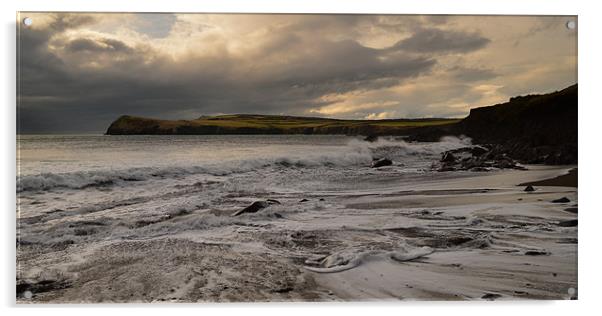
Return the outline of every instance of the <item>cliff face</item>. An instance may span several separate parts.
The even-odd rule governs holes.
[[[531,163],[570,164],[577,162],[578,125],[578,88],[576,84],[560,91],[548,94],[513,97],[509,102],[492,106],[472,109],[468,117],[454,126],[454,133],[468,135],[477,143],[497,145],[502,150],[517,159]]]
[[[577,121],[578,117],[577,96],[577,84],[563,90],[549,94],[514,97],[509,102],[492,106],[471,109],[469,116],[457,124],[458,132],[464,132],[478,142],[486,142],[495,143],[511,141],[519,142],[536,146],[555,145],[577,143]]]

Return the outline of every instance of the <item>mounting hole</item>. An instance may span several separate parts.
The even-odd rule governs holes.
[[[32,18],[28,17],[27,17],[23,19],[23,24],[27,26],[28,26],[32,25],[33,21]]]
[[[576,289],[572,287],[569,287],[567,291],[570,296],[573,297],[574,297],[576,293]]]
[[[571,30],[572,30],[576,28],[576,22],[574,21],[569,21],[566,23],[566,27]]]

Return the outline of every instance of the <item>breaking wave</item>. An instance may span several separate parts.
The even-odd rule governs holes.
[[[411,157],[416,156],[422,157],[439,154],[444,151],[470,145],[470,138],[443,137],[440,142],[432,143],[409,143],[402,140],[391,138],[380,139],[376,142],[371,143],[354,139],[341,149],[328,152],[314,152],[303,155],[294,155],[271,158],[258,158],[209,164],[202,166],[144,167],[139,167],[117,170],[105,170],[83,171],[64,173],[44,173],[33,175],[17,176],[17,192],[51,190],[56,188],[79,189],[90,187],[115,185],[160,178],[170,178],[195,174],[207,174],[217,176],[223,176],[236,173],[242,173],[269,167],[282,168],[350,167],[359,166],[370,166],[373,159],[385,157],[397,162],[402,162]]]

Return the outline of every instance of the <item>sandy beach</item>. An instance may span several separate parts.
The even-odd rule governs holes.
[[[17,299],[19,303],[40,302],[78,303],[83,302],[318,301],[568,299],[577,297],[577,187],[535,185],[535,191],[527,192],[518,184],[554,178],[568,173],[574,166],[524,166],[529,170],[514,170],[435,172],[401,175],[402,167],[394,165],[376,169],[365,167],[360,173],[343,170],[327,177],[320,168],[273,172],[271,177],[257,177],[257,172],[241,173],[234,187],[218,175],[206,179],[187,178],[147,199],[142,194],[92,208],[74,207],[23,216],[19,221]],[[253,201],[275,201],[257,212],[231,216]],[[94,190],[114,195],[112,189],[84,188],[72,193],[76,199],[82,191]],[[22,209],[36,206],[35,198],[24,197]],[[200,203],[200,197],[211,197],[211,203]],[[565,202],[551,202],[566,197]]]

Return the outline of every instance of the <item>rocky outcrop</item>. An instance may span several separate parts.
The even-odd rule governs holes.
[[[493,151],[503,153],[524,163],[563,164],[577,164],[578,108],[578,87],[574,85],[561,91],[542,95],[531,95],[512,98],[509,102],[488,107],[472,109],[469,116],[455,126],[456,134],[464,134],[472,138],[475,143],[491,145]]]
[[[517,161],[504,154],[500,154],[493,152],[482,146],[471,146],[452,150],[442,153],[442,157],[438,163],[433,164],[433,169],[440,171],[454,171],[458,170],[481,171],[489,171],[495,169],[524,169]]]
[[[522,96],[511,98],[508,102],[486,107],[473,108],[466,118],[455,124],[427,127],[419,127],[407,131],[410,140],[419,141],[435,141],[446,135],[465,135],[470,137],[475,144],[487,146],[493,155],[504,154],[523,163],[532,164],[577,164],[578,106],[578,86],[574,85],[562,90],[547,94]]]

